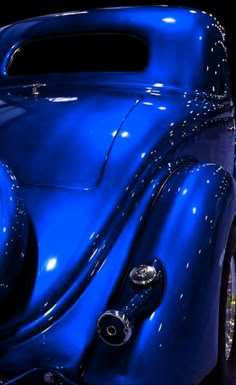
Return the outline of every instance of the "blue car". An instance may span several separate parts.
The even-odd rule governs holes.
[[[0,302],[0,383],[6,385],[130,385],[147,384],[166,385],[211,383],[231,385],[236,377],[236,188],[234,174],[235,121],[224,29],[214,16],[192,8],[160,6],[129,6],[86,10],[46,15],[15,22],[0,29]]]

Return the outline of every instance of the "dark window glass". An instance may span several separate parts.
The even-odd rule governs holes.
[[[7,69],[8,75],[20,75],[63,72],[98,71],[140,71],[146,66],[148,58],[147,44],[143,39],[130,34],[112,33],[98,33],[94,34],[90,34],[63,36],[57,36],[33,41],[19,47],[12,55],[9,61]]]

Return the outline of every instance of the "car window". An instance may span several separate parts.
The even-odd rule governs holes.
[[[64,72],[95,71],[140,71],[144,69],[147,63],[148,57],[148,48],[145,40],[137,36],[125,33],[96,33],[92,34],[87,34],[56,36],[32,41],[17,48],[10,58],[7,68],[7,75],[22,75],[43,73]]]

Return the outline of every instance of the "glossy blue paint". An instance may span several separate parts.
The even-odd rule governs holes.
[[[0,161],[0,195],[1,199],[0,208],[1,221],[0,238],[0,260],[1,264],[0,281],[0,304],[5,308],[5,304],[9,302],[8,309],[5,310],[1,318],[1,325],[5,331],[7,329],[9,324],[13,331],[18,323],[24,309],[25,301],[28,297],[24,287],[21,282],[21,274],[25,272],[26,266],[29,262],[28,248],[29,228],[29,223],[22,196],[17,179],[14,174],[4,162]],[[18,295],[18,304],[14,305],[12,301],[17,291]],[[14,320],[11,320],[13,314]]]
[[[235,184],[233,175],[235,130],[234,109],[230,92],[224,30],[213,16],[194,9],[150,6],[103,9],[44,16],[9,25],[0,30],[0,168],[1,194],[3,225],[0,260],[6,269],[1,272],[1,280],[13,285],[21,275],[19,308],[12,307],[6,318],[0,320],[0,378],[6,385],[37,382],[44,383],[55,375],[54,383],[87,384],[197,384],[214,368],[217,357],[218,310],[221,274],[227,240],[236,213]],[[28,41],[59,34],[92,33],[98,31],[137,34],[147,41],[150,53],[147,67],[138,72],[54,73],[23,76],[8,76],[8,69],[15,51]],[[130,309],[146,305],[146,311],[135,320],[131,339],[121,347],[109,347],[97,336],[97,321],[107,309],[129,309],[128,315],[137,316]],[[135,296],[128,277],[132,267],[153,262],[157,257],[163,267],[164,292],[160,296],[161,303],[154,301],[148,290]],[[5,227],[17,226],[14,216],[19,199],[24,203],[17,229],[26,222],[27,232],[12,230],[10,236],[15,244],[9,260],[5,255]],[[8,208],[12,187],[11,178],[14,182],[14,210]],[[26,248],[27,254],[21,269],[18,260]],[[1,296],[2,308],[7,302],[7,297]],[[23,243],[18,244],[19,233]]]
[[[189,164],[179,168],[173,173],[161,192],[157,200],[152,203],[152,212],[144,222],[141,230],[142,236],[137,241],[135,248],[135,264],[142,262],[146,256],[153,257],[158,256],[163,263],[166,279],[166,283],[163,300],[158,308],[150,314],[145,321],[136,328],[136,335],[126,347],[119,351],[104,344],[97,340],[85,379],[89,383],[125,383],[128,377],[130,383],[170,384],[175,382],[179,384],[199,383],[204,374],[203,369],[210,356],[212,361],[207,364],[214,366],[215,362],[213,351],[217,349],[216,343],[218,324],[215,319],[218,309],[218,301],[222,260],[225,250],[224,239],[228,237],[225,222],[232,221],[233,201],[235,187],[231,177],[221,168],[211,164]],[[121,292],[112,303],[111,307],[116,308],[126,301],[128,286],[125,291]],[[184,366],[188,360],[194,363],[194,369],[192,365]],[[215,205],[211,204],[214,195]]]

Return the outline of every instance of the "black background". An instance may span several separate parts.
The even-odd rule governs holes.
[[[216,0],[212,3],[206,0],[171,0],[163,2],[151,1],[143,1],[139,0],[135,1],[130,0],[100,0],[96,1],[92,0],[83,1],[77,0],[38,0],[27,2],[23,0],[13,4],[12,1],[4,2],[5,9],[0,12],[0,26],[25,18],[48,13],[86,9],[93,7],[106,6],[121,6],[134,5],[163,4],[183,6],[200,9],[212,14],[219,20],[224,27],[226,32],[226,42],[228,49],[230,67],[231,83],[234,99],[236,96],[236,60],[234,56],[235,51],[234,42],[235,31],[234,30],[235,19],[234,12],[231,7],[228,0]]]

